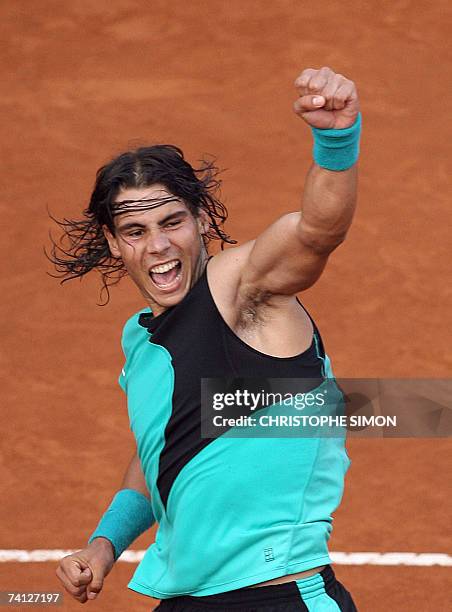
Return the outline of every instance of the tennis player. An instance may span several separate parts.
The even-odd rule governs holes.
[[[159,611],[229,610],[279,612],[295,610],[352,611],[356,609],[349,592],[335,579],[327,546],[332,526],[332,514],[340,503],[348,460],[342,437],[236,437],[227,433],[206,439],[201,434],[201,379],[294,378],[314,380],[313,393],[334,376],[316,325],[296,296],[312,286],[320,276],[332,252],[344,241],[355,211],[361,118],[356,87],[352,81],[327,67],[304,70],[295,81],[298,96],[294,104],[295,113],[313,130],[314,160],[306,178],[301,210],[284,214],[256,238],[237,247],[221,227],[228,213],[216,196],[215,168],[207,163],[199,169],[192,168],[179,148],[169,145],[145,147],[122,154],[99,170],[91,200],[82,220],[61,223],[70,246],[63,250],[54,245],[53,260],[66,279],[79,277],[94,269],[101,271],[105,290],[127,272],[143,297],[145,308],[128,319],[123,332],[124,367],[119,382],[127,395],[130,424],[137,446],[123,483],[84,549],[63,559],[56,572],[63,585],[81,603],[97,598],[114,563],[138,536],[158,522],[156,538],[136,570],[128,588],[160,600]],[[209,258],[208,243],[215,238],[232,246]]]

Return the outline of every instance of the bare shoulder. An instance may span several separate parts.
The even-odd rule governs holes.
[[[304,351],[311,345],[313,329],[308,315],[298,302],[296,296],[274,295],[249,282],[246,267],[249,261],[249,254],[253,247],[254,241],[226,250],[211,258],[207,270],[207,277],[212,297],[223,319],[236,335],[253,348],[265,354],[277,357],[291,357]]]

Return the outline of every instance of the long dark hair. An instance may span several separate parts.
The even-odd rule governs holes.
[[[216,196],[219,189],[218,170],[212,161],[202,160],[200,168],[195,169],[185,159],[181,149],[172,145],[155,145],[126,152],[118,156],[98,170],[94,187],[88,207],[83,213],[83,219],[79,220],[64,219],[58,220],[51,216],[63,232],[57,243],[51,236],[52,247],[48,257],[56,269],[56,277],[61,278],[63,283],[69,280],[83,276],[95,268],[100,272],[102,279],[101,297],[105,292],[106,298],[104,304],[109,301],[109,287],[117,283],[127,272],[121,260],[112,257],[102,228],[105,224],[114,235],[113,205],[118,192],[124,188],[137,188],[148,187],[154,184],[161,184],[170,192],[184,201],[194,216],[198,216],[201,209],[206,212],[210,220],[208,232],[203,236],[206,246],[211,239],[220,239],[222,249],[225,243],[236,244],[223,230],[222,226],[227,218],[227,209]]]

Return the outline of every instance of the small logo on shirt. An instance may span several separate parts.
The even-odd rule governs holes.
[[[275,560],[273,550],[273,548],[268,548],[264,549],[264,554],[265,562],[270,562]]]

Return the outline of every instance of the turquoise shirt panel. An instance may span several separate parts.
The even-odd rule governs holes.
[[[144,309],[129,319],[124,327],[122,345],[126,360],[120,379],[120,385],[126,392],[130,427],[135,437],[137,448],[147,487],[150,493],[153,511],[158,523],[162,517],[163,507],[156,484],[158,472],[160,453],[165,443],[164,434],[165,426],[171,414],[174,383],[174,373],[171,362],[171,357],[166,348],[149,342],[149,333],[138,324],[138,317],[143,312],[149,312],[149,309]]]
[[[200,596],[247,586],[255,583],[329,563],[327,544],[331,530],[331,514],[341,500],[343,478],[348,465],[340,438],[234,438],[220,437],[207,446],[183,468],[175,481],[168,500],[167,511],[160,525],[157,541],[147,552],[129,584],[130,588],[161,598],[187,593]]]
[[[230,590],[329,563],[327,544],[332,528],[332,513],[340,503],[343,490],[343,480],[349,464],[344,447],[344,432],[338,431],[334,437],[293,437],[289,438],[231,437],[226,434],[210,443],[185,465],[175,480],[170,493],[166,510],[159,527],[156,543],[149,549],[130,582],[129,587],[155,597],[164,598],[186,593],[199,596]],[[272,406],[268,413],[280,413],[279,406]]]

